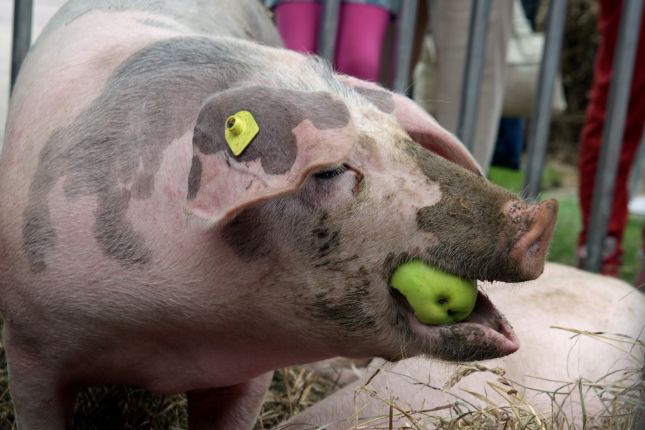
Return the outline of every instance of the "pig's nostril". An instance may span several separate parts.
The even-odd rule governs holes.
[[[557,214],[557,201],[553,200],[549,200],[538,205],[534,210],[535,215],[532,223],[528,229],[522,235],[513,248],[510,254],[511,258],[519,265],[518,277],[512,279],[516,281],[533,279],[541,274],[544,266],[544,260],[553,231]]]
[[[448,299],[446,298],[440,298],[438,301],[438,302],[440,305],[444,305],[448,303]]]
[[[542,236],[541,238],[540,236],[529,248],[527,251],[527,256],[530,257],[534,255],[540,251],[541,247],[541,243],[543,240]]]

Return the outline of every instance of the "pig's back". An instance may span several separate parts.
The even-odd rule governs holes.
[[[258,0],[73,0],[66,3],[53,18],[42,33],[46,35],[84,15],[93,12],[132,12],[138,14],[140,22],[152,27],[186,30],[197,33],[232,37],[250,40],[270,46],[281,46],[282,43],[278,34],[268,18],[268,12]]]
[[[193,14],[199,2],[70,2],[56,15],[26,59],[11,100],[4,148],[0,162],[0,291],[5,301],[24,286],[31,291],[45,282],[52,294],[58,281],[67,289],[94,285],[104,289],[137,279],[151,279],[150,271],[164,273],[156,264],[180,266],[188,260],[188,248],[199,248],[204,240],[184,227],[183,212],[192,147],[192,130],[201,104],[211,94],[226,87],[240,75],[236,67],[244,68],[254,59],[247,43],[199,34],[212,21],[214,33],[264,37],[242,26],[230,31],[223,22],[232,27],[251,11],[260,22],[255,29],[265,26],[258,3],[250,0],[246,11],[240,1],[227,9],[227,19],[218,17],[213,11],[222,1],[212,2],[204,14]],[[171,282],[160,274],[158,282]],[[182,14],[172,14],[185,5]]]

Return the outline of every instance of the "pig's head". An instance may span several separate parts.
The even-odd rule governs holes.
[[[216,235],[233,251],[241,271],[261,272],[262,300],[301,329],[303,348],[325,346],[331,355],[399,357],[425,354],[450,360],[486,359],[506,355],[519,348],[510,325],[481,292],[470,318],[455,324],[436,326],[423,325],[415,318],[406,300],[388,285],[393,271],[401,264],[414,258],[466,279],[524,281],[540,276],[558,207],[554,200],[533,206],[485,180],[473,159],[457,140],[408,99],[362,81],[341,76],[328,91],[281,89],[264,86],[241,86],[216,94],[202,106],[194,133],[194,158],[189,180],[187,211],[190,217]],[[259,126],[259,133],[239,156],[235,156],[225,140],[226,119],[240,111],[249,111]]]

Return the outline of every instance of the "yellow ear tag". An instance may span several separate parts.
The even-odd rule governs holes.
[[[231,150],[235,156],[239,156],[253,140],[259,132],[259,127],[252,114],[248,111],[242,110],[228,117],[225,124],[225,138]]]

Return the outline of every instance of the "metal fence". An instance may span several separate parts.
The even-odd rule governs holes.
[[[596,178],[587,246],[586,270],[598,272],[601,266],[603,241],[607,231],[629,97],[629,84],[631,80],[644,0],[625,0],[623,8],[608,102],[606,123],[604,128],[600,162]],[[566,0],[549,0],[545,35],[546,39],[539,74],[537,92],[528,137],[528,163],[525,175],[525,190],[528,197],[537,198],[544,166],[551,116],[551,106],[554,82],[558,71],[567,4]],[[479,96],[479,86],[484,58],[486,34],[491,0],[473,0],[458,126],[458,135],[468,149],[472,147],[473,136]],[[408,89],[418,0],[403,0],[397,28],[395,68],[393,86],[394,91],[404,92]],[[22,61],[30,47],[33,0],[14,0],[14,17],[11,78],[12,89]],[[340,0],[326,0],[324,4],[323,17],[320,33],[319,54],[328,60],[332,59],[336,38]]]
[[[12,90],[17,77],[20,66],[26,55],[31,44],[32,21],[33,9],[33,0],[14,0],[13,34],[11,64],[11,88]]]

